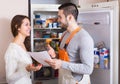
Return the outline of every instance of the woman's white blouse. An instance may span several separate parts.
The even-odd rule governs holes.
[[[25,67],[29,64],[33,63],[32,62],[32,59],[31,58],[25,50],[20,46],[14,43],[10,43],[10,44],[5,54],[5,63],[6,67],[5,65],[6,71],[6,79],[8,83],[9,84],[32,84],[30,77],[30,72],[27,71]]]

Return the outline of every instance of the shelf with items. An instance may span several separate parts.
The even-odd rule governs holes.
[[[45,45],[47,39],[51,39],[52,41],[52,43],[54,43],[55,46],[57,42],[57,44],[58,44],[62,34],[62,32],[65,30],[61,29],[56,30],[58,29],[50,29],[52,30],[46,29],[41,30],[43,29],[35,29],[34,32],[33,42],[34,46],[33,47],[33,51],[41,51],[45,50],[44,44]],[[54,47],[53,45],[52,47]],[[43,48],[44,48],[44,49],[43,50]]]
[[[99,41],[94,49],[94,66],[96,69],[100,69],[109,70],[110,68],[110,58],[109,54],[110,56],[109,52],[110,53],[109,49],[106,48],[104,43],[102,40],[100,43]]]
[[[38,11],[40,12],[36,11],[38,12],[34,11],[34,20],[33,18],[34,26],[32,27],[40,29],[43,29],[50,28],[48,29],[57,28],[60,26],[58,22],[57,21],[57,12],[53,11],[52,12],[48,11],[40,11],[42,12]]]
[[[48,38],[34,38],[34,40],[46,40]],[[49,38],[55,40],[59,40],[61,38]]]
[[[60,29],[61,31],[61,28],[60,27],[56,28],[49,28],[45,27],[43,28],[34,28],[34,30],[47,30],[45,29],[52,30],[56,30]]]
[[[34,32],[34,37],[32,38],[45,38],[43,39],[48,38],[52,38],[50,39],[54,38],[52,39],[56,38],[60,38],[63,31],[62,29],[34,29],[33,32],[34,30],[33,34]]]
[[[34,52],[37,52],[47,50],[47,46],[46,48],[47,42],[46,44],[46,39],[38,39],[40,40],[36,39],[38,40],[34,40]],[[50,44],[53,48],[55,51],[59,51],[58,50],[59,39],[52,39],[52,42],[51,40]]]

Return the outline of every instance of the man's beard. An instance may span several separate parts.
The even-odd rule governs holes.
[[[69,24],[62,24],[61,22],[61,28],[67,29],[68,25]]]

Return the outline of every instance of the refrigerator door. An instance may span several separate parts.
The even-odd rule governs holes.
[[[88,13],[87,12],[85,13],[80,13],[79,16],[79,20],[78,20],[81,24],[82,28],[83,28],[88,31],[91,36],[92,36],[95,44],[95,48],[96,46],[99,42],[104,42],[106,48],[110,50],[111,52],[110,47],[111,47],[110,44],[111,44],[110,41],[111,43],[110,38],[110,33],[111,35],[110,30],[111,29],[110,26],[111,28],[110,21],[111,18],[110,13],[112,12],[108,11],[98,11],[94,12],[92,11]],[[101,69],[100,67],[96,69],[95,68],[92,75],[91,76],[91,81],[92,79],[91,83],[94,84],[110,84],[110,73],[111,67],[110,67],[107,69]],[[109,63],[111,62],[110,60]]]
[[[80,14],[79,12],[78,22],[81,27],[88,31],[91,36],[93,37],[95,45],[94,44],[95,48],[99,42],[104,42],[105,46],[109,51],[109,67],[108,69],[98,68],[96,70],[96,67],[91,75],[91,83],[94,84],[118,84],[118,60],[119,52],[118,54],[119,46],[119,37],[118,39],[119,33],[119,29],[118,22],[119,24],[119,19],[118,14],[119,16],[118,9],[118,2],[116,1],[112,1],[114,2],[99,3],[86,5],[84,6],[81,5],[81,8],[79,10]]]

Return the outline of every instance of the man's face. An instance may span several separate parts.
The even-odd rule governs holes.
[[[63,12],[63,10],[59,10],[58,13],[58,21],[61,25],[62,28],[67,28],[68,24],[68,23],[65,16]]]

